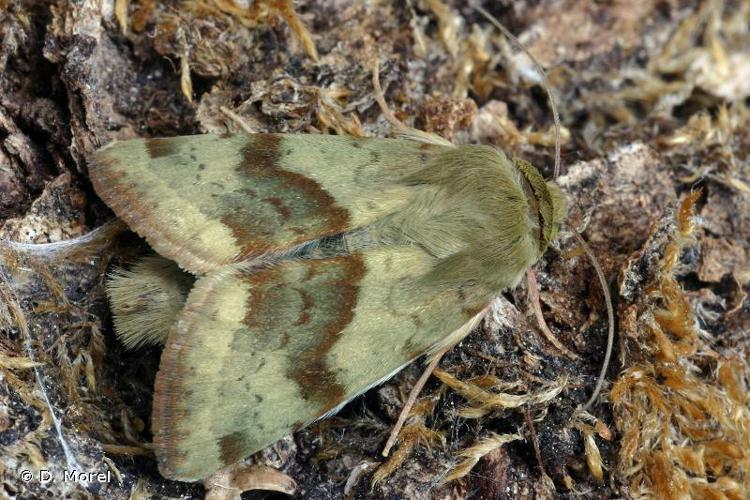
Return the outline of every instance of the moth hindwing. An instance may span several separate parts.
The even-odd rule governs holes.
[[[165,477],[195,481],[268,445],[283,436],[340,408],[347,401],[388,377],[419,356],[457,342],[497,292],[514,285],[543,252],[565,211],[562,195],[529,164],[508,159],[503,152],[488,146],[447,146],[393,139],[358,139],[340,136],[259,134],[225,137],[205,135],[117,142],[97,152],[90,168],[93,185],[105,202],[161,255],[197,278],[167,336],[156,382],[152,428],[160,470]]]

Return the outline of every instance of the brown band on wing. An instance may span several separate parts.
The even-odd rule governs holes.
[[[358,254],[342,258],[310,261],[309,266],[339,267],[331,272],[336,275],[336,279],[326,284],[337,291],[338,300],[334,304],[326,303],[326,316],[324,326],[316,336],[316,342],[310,349],[301,353],[289,372],[289,376],[296,381],[304,398],[322,405],[321,416],[336,407],[345,399],[346,389],[338,382],[336,372],[329,366],[327,355],[336,343],[344,329],[352,322],[358,299],[360,282],[365,275],[366,265]],[[314,297],[307,297],[314,302],[311,307],[315,308]],[[328,308],[334,307],[333,312]]]
[[[300,295],[303,302],[303,306],[298,318],[293,324],[293,326],[299,326],[304,325],[309,323],[311,318],[311,311],[315,303],[314,299],[310,293],[303,289],[299,288],[295,289]]]
[[[287,248],[322,236],[336,234],[348,229],[350,221],[349,212],[337,204],[335,200],[315,179],[281,168],[280,159],[282,155],[283,136],[271,134],[257,134],[248,138],[248,143],[242,152],[242,160],[237,169],[249,185],[253,185],[253,179],[272,178],[279,181],[278,193],[273,196],[268,196],[256,202],[271,205],[271,212],[278,213],[284,224],[288,224],[286,235],[297,234],[291,241],[277,241],[273,239],[273,233],[261,233],[251,214],[233,211],[222,216],[221,220],[231,231],[241,250],[241,256],[245,257],[280,248]],[[298,207],[286,200],[299,200]]]
[[[248,308],[242,323],[250,329],[257,332],[256,339],[266,335],[275,336],[281,334],[274,328],[278,301],[287,300],[285,294],[293,291],[300,301],[297,320],[287,325],[279,325],[279,329],[298,339],[296,343],[302,347],[290,353],[290,363],[287,373],[288,377],[295,381],[303,398],[314,403],[323,415],[345,400],[346,389],[338,382],[336,372],[329,364],[327,356],[340,337],[344,329],[351,323],[358,300],[360,283],[365,274],[366,266],[360,255],[351,255],[333,258],[301,261],[296,265],[304,266],[294,278],[294,283],[290,283],[290,277],[284,275],[283,265],[244,275],[244,281],[249,285]],[[286,344],[283,339],[269,338],[261,342]]]
[[[274,206],[276,210],[282,218],[285,221],[289,219],[291,215],[291,209],[285,205],[284,200],[280,197],[275,196],[273,197],[268,197],[261,200],[261,201],[266,202]]]

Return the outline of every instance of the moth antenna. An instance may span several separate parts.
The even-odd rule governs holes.
[[[583,238],[577,231],[573,231],[573,234],[591,262],[597,274],[603,293],[607,309],[608,321],[608,332],[607,345],[605,355],[596,385],[592,394],[586,404],[582,407],[582,411],[588,411],[596,401],[603,386],[610,361],[613,347],[614,337],[614,314],[612,301],[605,275],[599,263],[590,247]]]
[[[534,67],[541,77],[541,81],[549,100],[554,122],[555,130],[555,158],[553,178],[558,178],[561,167],[561,128],[558,111],[555,99],[554,99],[546,72],[538,61],[518,38],[514,35],[493,16],[480,5],[473,3],[472,6],[504,35],[516,49],[525,53],[532,62]]]
[[[395,425],[392,430],[390,435],[382,451],[382,456],[387,457],[396,441],[401,430],[422,389],[444,355],[452,347],[452,345],[437,353],[426,368],[420,378],[412,389]]]
[[[393,113],[388,106],[385,100],[379,77],[379,60],[377,54],[373,59],[372,78],[372,82],[374,89],[374,97],[385,117],[387,121],[399,131],[398,135],[407,139],[432,144],[446,146],[454,146],[451,142],[435,134],[419,130],[409,126],[400,121]]]
[[[404,132],[408,132],[410,128],[398,119],[390,109],[384,97],[384,93],[380,82],[379,71],[379,58],[377,54],[373,59],[372,76],[372,82],[374,90],[374,99],[375,99],[387,121],[397,129]]]
[[[252,129],[243,118],[225,106],[221,106],[220,111],[226,115],[230,119],[234,122],[246,133],[251,135],[257,133],[257,131]]]

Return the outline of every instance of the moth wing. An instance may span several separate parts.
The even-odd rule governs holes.
[[[201,135],[116,142],[96,152],[89,167],[93,187],[108,206],[159,253],[195,274],[202,274],[230,263],[293,251],[296,245],[364,226],[405,205],[409,198],[409,187],[394,181],[427,162],[427,149],[443,147],[404,140],[364,139],[337,136],[256,134],[224,137]]]
[[[259,271],[230,265],[198,280],[167,341],[156,382],[153,420],[154,440],[161,473],[166,477],[183,480],[198,480],[267,446],[286,435],[340,408],[345,402],[387,378],[432,347],[445,345],[452,332],[468,333],[466,326],[481,317],[481,312],[494,293],[473,286],[457,290],[432,286],[424,279],[436,260],[416,247],[404,247],[377,249],[328,259],[288,260]]]

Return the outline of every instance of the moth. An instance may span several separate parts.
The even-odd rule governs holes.
[[[387,379],[420,356],[433,354],[460,341],[480,320],[492,299],[501,291],[514,286],[547,249],[567,211],[562,191],[529,163],[490,146],[446,144],[417,138],[390,139],[316,135],[259,134],[228,136],[201,135],[116,142],[96,152],[89,168],[94,188],[107,205],[159,254],[115,275],[108,288],[116,326],[126,343],[165,342],[155,386],[152,427],[160,472],[167,478],[189,481],[203,478],[338,410],[351,399]]]

